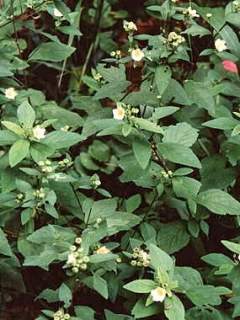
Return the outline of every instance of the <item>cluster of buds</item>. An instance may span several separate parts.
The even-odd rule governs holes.
[[[102,76],[100,73],[95,73],[93,76],[94,80],[99,81],[101,81],[103,77]]]
[[[178,47],[180,45],[185,42],[185,38],[175,32],[170,32],[167,39],[168,44],[172,46],[173,47]]]
[[[99,176],[96,174],[95,174],[90,178],[90,182],[93,188],[96,189],[101,185],[101,182]]]
[[[112,51],[110,55],[115,58],[118,59],[120,59],[122,56],[122,54],[120,50],[115,50],[117,51]]]
[[[234,2],[233,0],[233,10],[236,12],[240,12],[240,1],[239,0],[235,0]]]
[[[75,239],[75,245],[73,245],[70,247],[70,251],[68,255],[68,258],[66,263],[66,267],[71,269],[72,272],[76,274],[77,272],[78,274],[79,270],[85,270],[87,269],[87,265],[89,262],[89,257],[84,254],[83,248],[81,248],[81,245],[82,239],[79,237]]]
[[[52,163],[50,160],[46,160],[44,161],[39,161],[38,164],[40,168],[43,173],[52,173],[54,170],[54,166],[53,168]]]
[[[71,316],[67,313],[65,313],[63,309],[59,309],[58,311],[53,314],[53,320],[66,320],[71,319]]]
[[[35,196],[35,198],[40,199],[44,199],[46,195],[45,190],[44,192],[44,188],[39,188],[41,189],[38,189],[33,192],[33,196]]]
[[[60,128],[60,130],[65,132],[69,131],[70,127],[71,126],[66,125],[65,126]]]
[[[16,198],[16,202],[19,203],[21,203],[22,202],[24,198],[24,194],[20,193],[18,194],[17,194]]]
[[[169,185],[171,184],[171,180],[173,176],[173,172],[170,170],[167,171],[163,170],[160,172],[161,182],[164,184]]]
[[[189,16],[191,18],[195,18],[199,17],[199,13],[198,15],[196,10],[191,8],[192,7],[188,7],[187,9],[183,11],[183,14]]]
[[[131,118],[131,117],[136,115],[139,111],[139,109],[138,108],[134,108],[130,105],[126,105],[122,103],[117,103],[117,108],[113,109],[113,115],[114,119],[118,120],[122,120],[126,117],[127,118]]]
[[[129,33],[133,33],[133,32],[137,31],[137,27],[135,23],[131,21],[128,21],[124,20],[123,25],[124,30]]]
[[[58,164],[59,166],[63,168],[70,167],[72,165],[72,161],[70,159],[66,158],[64,159],[59,161]]]
[[[132,256],[131,265],[133,266],[144,267],[148,267],[150,264],[150,258],[149,254],[145,251],[139,248],[134,248]]]

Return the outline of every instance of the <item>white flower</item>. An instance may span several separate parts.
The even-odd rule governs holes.
[[[12,87],[8,87],[10,88],[5,89],[5,97],[9,99],[10,100],[14,100],[16,98],[17,94],[16,90]]]
[[[111,252],[106,246],[104,246],[100,247],[100,248],[96,250],[96,254],[107,254]]]
[[[189,16],[193,18],[198,17],[200,16],[198,15],[196,10],[191,8],[192,7],[188,7],[186,11],[186,12]]]
[[[138,49],[133,49],[131,52],[131,56],[132,60],[137,61],[135,62],[140,62],[144,57],[145,56],[143,51],[141,49],[137,48]]]
[[[131,21],[129,22],[125,20],[123,23],[123,27],[126,32],[132,32],[137,31],[137,27],[135,23]]]
[[[118,104],[117,108],[113,109],[113,118],[117,120],[123,120],[125,116],[125,111],[123,107],[119,105]]]
[[[220,52],[221,52],[228,49],[226,43],[226,41],[221,39],[217,39],[215,42],[215,46],[217,51]]]
[[[54,8],[53,13],[54,16],[57,17],[61,17],[64,15],[56,8]]]
[[[39,126],[37,126],[33,128],[33,137],[39,140],[45,138],[46,129]]]
[[[165,300],[166,296],[167,293],[165,289],[160,287],[156,287],[158,288],[151,290],[151,297],[154,302],[163,302]]]

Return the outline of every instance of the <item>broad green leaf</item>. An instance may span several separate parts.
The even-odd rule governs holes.
[[[64,302],[64,307],[67,308],[71,305],[72,297],[72,293],[69,287],[64,283],[62,283],[59,289],[59,300],[63,302]]]
[[[10,145],[14,143],[18,138],[18,136],[12,132],[11,132],[7,130],[1,130],[0,133],[0,145],[2,146],[6,145]]]
[[[2,121],[2,124],[8,129],[16,134],[20,136],[24,136],[24,130],[18,125],[12,122],[8,121]]]
[[[56,131],[52,131],[54,132],[49,133],[46,137],[42,142],[48,146],[48,147],[56,149],[68,148],[75,144],[76,144],[82,140],[80,134],[72,132]]]
[[[187,147],[191,147],[196,141],[198,137],[198,130],[197,130],[187,123],[178,123],[177,125],[171,126],[170,126],[165,130],[163,140],[161,140],[165,143],[178,143],[183,145]]]
[[[200,193],[197,198],[197,203],[207,208],[211,211],[217,214],[224,215],[228,214],[233,215],[240,215],[240,203],[236,200],[229,194],[221,190],[215,189],[210,189],[212,190],[205,191]]]
[[[229,241],[223,240],[221,241],[223,245],[231,251],[238,254],[239,256],[240,254],[240,244]]]
[[[239,124],[239,120],[238,122],[236,119],[224,117],[221,117],[219,118],[205,122],[201,125],[208,127],[223,130],[232,130],[235,126]]]
[[[188,147],[175,143],[160,143],[157,145],[160,155],[166,159],[172,162],[189,166],[197,168],[201,168],[201,164],[199,160],[189,147],[188,149]]]
[[[165,271],[172,271],[174,267],[174,263],[171,257],[165,252],[155,245],[154,244],[150,244],[149,247],[150,254],[151,264],[155,270],[158,270],[158,268],[162,268]]]
[[[28,129],[32,128],[36,117],[35,112],[31,106],[28,101],[24,101],[18,108],[17,113],[18,119],[20,123],[24,127]]]
[[[134,319],[139,319],[143,318],[144,319],[147,317],[161,313],[161,305],[159,304],[151,304],[150,306],[146,306],[145,300],[141,299],[137,301],[133,309],[132,310],[132,314],[134,317]]]
[[[143,137],[138,137],[140,138],[135,138],[133,142],[133,151],[137,161],[142,168],[142,169],[146,169],[147,165],[148,166],[151,156],[152,152],[150,143]]]
[[[76,49],[73,47],[57,42],[48,42],[46,43],[41,43],[31,54],[29,58],[30,61],[37,60],[48,61],[57,62],[62,61],[71,56]]]
[[[145,279],[141,279],[143,280],[136,280],[129,283],[124,286],[125,289],[135,293],[148,293],[152,290],[157,287],[157,285],[154,281]]]
[[[17,140],[11,147],[9,151],[9,163],[11,167],[13,167],[17,165],[20,162],[27,156],[29,152],[30,142],[26,140]]]
[[[141,129],[152,132],[156,133],[160,133],[163,134],[163,130],[160,126],[155,123],[148,120],[147,119],[139,118],[134,117],[132,120],[135,124],[136,125]]]
[[[171,254],[180,250],[186,246],[189,242],[190,241],[190,237],[184,224],[181,222],[175,221],[177,222],[173,222],[162,224],[160,225],[160,229],[157,235],[157,242],[160,248],[161,248],[168,253]]]
[[[172,73],[170,67],[161,65],[157,67],[155,73],[155,81],[157,86],[158,92],[158,93],[161,97],[167,88],[170,82]]]
[[[2,229],[0,227],[0,254],[2,254],[6,256],[12,256],[12,251],[7,239]]]
[[[175,295],[174,294],[171,298],[167,298],[164,302],[164,313],[168,320],[185,320],[185,310],[183,305],[180,299]]]

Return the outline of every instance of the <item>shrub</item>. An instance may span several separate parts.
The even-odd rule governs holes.
[[[239,28],[240,24],[240,1],[186,1],[176,0],[120,1],[116,0],[72,1],[9,0],[0,2],[0,90],[1,120],[0,143],[0,249],[1,319],[36,319],[123,320],[140,319],[197,320],[224,320],[237,319],[240,315],[239,301],[240,297],[239,274],[240,248],[238,231],[240,222],[239,181],[240,139],[240,100],[238,63],[240,56]]]

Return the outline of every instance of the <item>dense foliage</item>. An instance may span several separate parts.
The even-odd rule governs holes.
[[[0,319],[37,320],[53,319],[104,320],[160,319],[177,320],[221,320],[240,319],[240,244],[239,240],[240,214],[239,164],[240,156],[240,82],[237,62],[240,58],[240,1],[128,0],[61,1],[21,0],[0,0],[0,105],[1,117],[0,140]]]

